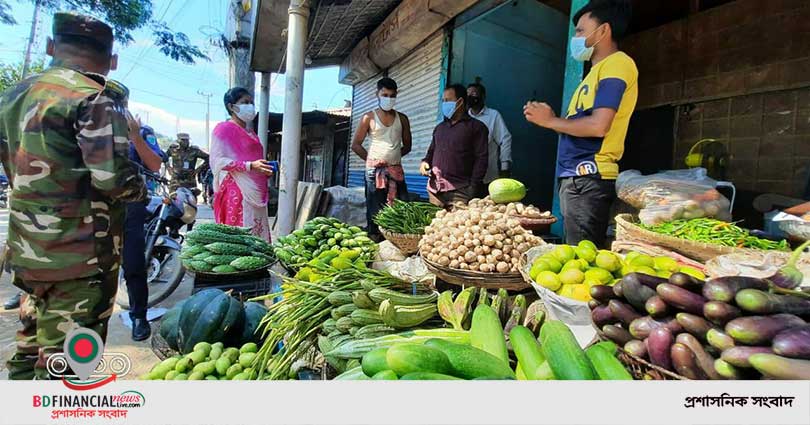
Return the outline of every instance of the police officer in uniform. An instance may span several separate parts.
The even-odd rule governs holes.
[[[190,188],[195,195],[201,193],[197,187],[197,181],[196,176],[198,172],[197,161],[202,160],[201,168],[207,165],[209,155],[196,146],[190,144],[190,136],[186,133],[178,133],[177,138],[178,142],[170,146],[167,153],[169,160],[168,169],[172,178],[170,188],[173,191],[180,187]]]
[[[108,25],[89,17],[67,13],[56,13],[53,19],[53,39],[48,40],[47,53],[54,58],[48,69],[21,82],[0,95],[0,159],[10,179],[11,199],[6,257],[13,284],[26,292],[19,311],[23,329],[17,333],[17,352],[8,362],[9,379],[47,379],[51,377],[46,368],[48,357],[61,351],[67,333],[78,326],[93,329],[105,340],[116,293],[124,222],[125,202],[143,200],[146,195],[144,180],[128,159],[129,134],[138,124],[116,107],[105,76],[118,64],[113,52],[113,31]]]

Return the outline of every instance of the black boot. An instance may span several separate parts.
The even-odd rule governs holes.
[[[4,304],[4,308],[7,310],[11,310],[19,307],[20,305],[21,300],[22,292],[17,292],[14,296],[10,297]]]
[[[144,318],[137,319],[133,319],[132,336],[133,341],[143,341],[147,339],[151,336],[151,328],[149,322]]]

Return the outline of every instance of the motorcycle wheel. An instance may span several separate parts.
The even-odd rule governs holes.
[[[147,308],[153,307],[170,296],[180,284],[185,274],[185,270],[182,264],[179,251],[163,247],[156,247],[153,251],[152,257],[147,265],[147,277],[148,295]],[[119,273],[119,293],[116,300],[117,304],[126,310],[130,308],[129,298],[122,269]]]

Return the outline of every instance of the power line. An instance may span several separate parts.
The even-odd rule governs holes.
[[[132,66],[122,79],[125,80],[132,72],[137,66],[142,57],[155,45],[153,44],[148,46],[147,46],[142,49],[141,53],[136,61],[134,61]],[[166,14],[170,8],[174,0],[169,0],[165,9],[158,20],[158,21],[162,21]]]
[[[179,102],[189,103],[202,104],[206,104],[206,102],[195,100],[180,99],[160,93],[158,93],[143,89],[131,87],[128,88],[131,90],[133,90],[160,97],[165,98]]]

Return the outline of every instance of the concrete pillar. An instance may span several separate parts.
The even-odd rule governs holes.
[[[302,122],[302,106],[305,60],[305,49],[307,41],[307,29],[309,13],[309,0],[291,0],[289,10],[289,21],[287,35],[286,69],[285,80],[285,102],[282,131],[279,199],[278,216],[278,236],[285,236],[295,230],[298,179],[300,172],[300,153]]]
[[[263,148],[264,156],[266,157],[268,146],[269,97],[270,93],[270,73],[261,73],[261,77],[258,110],[258,125],[257,132]]]

